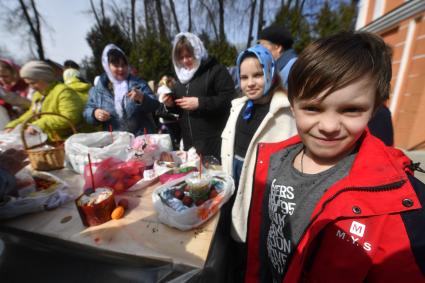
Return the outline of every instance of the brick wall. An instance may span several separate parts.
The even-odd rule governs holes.
[[[416,23],[410,53],[407,59],[405,74],[399,74],[399,69],[404,48],[406,47],[406,32],[408,24],[412,19],[408,19],[400,23],[398,27],[381,35],[387,43],[393,47],[393,73],[392,88],[393,88],[398,76],[403,75],[399,98],[397,103],[396,110],[393,114],[393,118],[395,133],[395,145],[405,149],[425,149],[425,21],[424,22],[425,14],[424,12],[421,17],[416,17]],[[421,146],[417,147],[421,142],[424,142]]]

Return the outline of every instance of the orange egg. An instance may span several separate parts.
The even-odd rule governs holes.
[[[119,219],[123,217],[125,211],[124,207],[120,206],[118,206],[112,211],[111,216],[111,218],[115,220]]]

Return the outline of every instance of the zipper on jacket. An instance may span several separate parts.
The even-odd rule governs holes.
[[[191,124],[190,118],[189,111],[185,110],[185,111],[187,115],[189,131],[191,140],[192,146],[194,146],[193,134]],[[186,97],[188,97],[189,93],[189,87],[190,83],[187,83],[186,86]]]

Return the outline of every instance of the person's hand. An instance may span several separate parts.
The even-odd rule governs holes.
[[[29,160],[25,161],[27,157],[27,156],[25,152],[26,151],[13,149],[9,149],[4,152],[0,154],[0,168],[6,171],[12,175],[14,175],[27,165],[29,164]]]
[[[199,99],[196,97],[182,97],[184,98],[176,99],[175,101],[176,105],[185,110],[189,110],[190,111],[198,109],[199,105]]]
[[[94,116],[98,121],[103,122],[108,121],[110,118],[110,113],[102,109],[99,108],[94,111]]]
[[[143,102],[144,94],[138,89],[134,88],[129,92],[128,92],[127,96],[132,100],[140,104]]]
[[[34,135],[38,133],[38,131],[34,128],[30,126],[26,129],[25,128],[25,133],[27,134]]]
[[[175,105],[174,99],[173,99],[172,95],[168,94],[166,94],[165,96],[164,94],[163,100],[163,104],[167,107],[174,107]]]
[[[5,134],[6,133],[11,133],[9,132],[13,131],[13,128],[8,128],[4,129]]]

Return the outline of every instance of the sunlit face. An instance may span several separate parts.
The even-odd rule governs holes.
[[[260,44],[264,47],[268,49],[271,53],[274,59],[276,60],[281,56],[282,48],[281,46],[273,43],[267,40],[261,39],[257,41]]]
[[[7,70],[2,70],[4,69],[0,70],[0,85],[4,85],[5,86],[13,84],[15,82],[15,78],[11,72]]]
[[[240,84],[243,94],[252,100],[258,100],[263,96],[265,84],[263,70],[258,59],[254,57],[249,57],[244,59],[240,65]]]
[[[128,65],[125,61],[121,60],[119,62],[115,64],[111,63],[109,63],[109,67],[114,78],[119,81],[126,80],[129,74]]]
[[[193,55],[190,51],[185,48],[183,48],[178,55],[178,57],[177,59],[179,63],[180,64],[186,69],[190,70],[194,68],[195,66],[196,61]]]
[[[25,77],[24,81],[33,89],[40,92],[44,92],[48,87],[50,83],[45,81],[29,79],[26,79]]]
[[[324,93],[321,93],[318,97],[311,99],[299,100],[295,99],[292,108],[296,121],[298,132],[306,148],[305,154],[318,164],[324,164],[333,165],[350,153],[355,146],[355,144],[364,131],[373,113],[375,100],[374,90],[371,86],[370,80],[366,77],[362,79],[330,94],[326,98],[321,101],[320,100]]]

